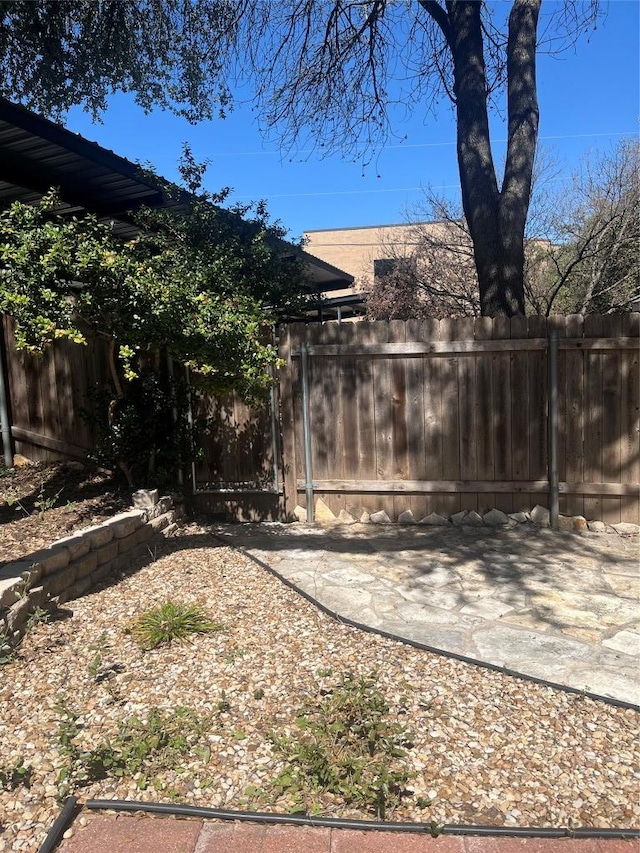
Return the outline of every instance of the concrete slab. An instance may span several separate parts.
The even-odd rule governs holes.
[[[463,606],[460,610],[461,613],[479,617],[486,620],[491,619],[497,619],[505,615],[515,609],[510,605],[498,600],[486,598],[482,598],[475,602]]]
[[[354,568],[343,568],[334,569],[324,573],[324,578],[329,581],[338,585],[347,587],[358,586],[374,582],[375,578],[371,575],[358,570]]]
[[[626,701],[640,706],[640,684],[638,680],[638,671],[637,666],[631,673],[622,673],[618,670],[595,665],[590,667],[586,666],[572,669],[567,680],[572,683],[568,685],[601,696],[615,698],[624,696]]]

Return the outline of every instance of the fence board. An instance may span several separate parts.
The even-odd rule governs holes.
[[[341,381],[343,438],[342,443],[342,460],[341,469],[345,478],[353,478],[358,475],[359,465],[360,443],[361,439],[358,426],[357,383],[358,360],[353,356],[349,355],[342,358]],[[345,495],[345,509],[355,518],[359,518],[362,510],[353,500],[350,495]],[[355,337],[355,324],[350,324],[354,327],[350,337]]]
[[[528,407],[529,461],[528,477],[533,480],[547,477],[547,464],[548,442],[546,413],[547,409],[548,361],[545,351],[531,353],[528,371],[528,395],[525,403]],[[547,337],[547,319],[543,317],[528,317],[528,328],[529,336],[534,338]],[[535,495],[531,495],[532,507],[535,501]]]
[[[331,388],[336,363],[335,359],[327,359],[323,356],[308,356],[307,360],[309,375],[309,398],[311,429],[311,450],[313,477],[320,479],[327,477],[330,469],[329,447],[334,438],[333,411],[335,404]],[[318,324],[306,326],[306,338],[310,347],[323,343],[324,326]],[[337,508],[338,500],[334,497],[327,497],[323,495],[323,499],[334,512]]]
[[[298,324],[294,325],[282,326],[278,328],[279,350],[280,356],[284,362],[279,371],[279,390],[281,434],[280,438],[282,449],[283,498],[280,508],[283,517],[287,520],[293,519],[293,510],[299,502],[296,484],[298,466],[297,462],[295,437],[297,428],[294,409],[294,396],[293,389],[294,375],[298,368],[298,363],[293,363],[291,357],[292,339],[294,328],[298,334]]]
[[[494,450],[494,476],[496,480],[508,481],[513,479],[512,460],[512,434],[511,430],[512,386],[511,365],[512,353],[494,353],[491,356],[493,399],[495,422],[492,434]],[[511,321],[507,318],[495,318],[493,334],[500,339],[509,339],[511,335]],[[514,510],[513,499],[511,495],[496,493],[494,497],[494,507],[508,513]]]
[[[621,443],[621,372],[620,356],[616,353],[606,352],[601,355],[602,363],[603,422],[602,429],[602,479],[608,481],[620,481],[622,452]],[[621,502],[619,498],[602,497],[603,510],[602,515],[603,520],[611,524],[619,523],[621,519]]]
[[[439,480],[445,478],[445,453],[444,442],[447,428],[445,422],[449,415],[443,405],[443,395],[446,400],[446,387],[447,375],[451,373],[451,361],[432,358],[423,358],[422,362],[423,366],[423,393],[424,407],[422,420],[424,425],[424,477]],[[437,320],[426,320],[421,323],[421,339],[438,341],[441,334],[441,323]],[[424,514],[443,511],[443,507],[436,497],[426,496]],[[453,443],[457,459],[457,437]],[[451,501],[451,498],[442,497],[443,501]]]
[[[493,353],[481,353],[474,357],[476,374],[475,383],[475,412],[476,418],[475,429],[477,436],[477,479],[491,481],[495,479],[494,441],[497,416],[493,391],[492,367]],[[476,341],[491,339],[494,331],[494,319],[483,317],[474,320],[474,337]],[[495,495],[491,493],[477,495],[477,507],[480,514],[495,506]]]
[[[621,443],[621,483],[640,483],[640,382],[638,378],[640,373],[640,341],[636,338],[638,345],[635,349],[621,353],[621,425],[620,429]],[[640,523],[640,501],[623,498],[621,502],[621,520],[634,523]],[[626,315],[622,319],[623,334],[639,334],[640,315]]]
[[[476,358],[458,358],[457,363],[458,393],[460,404],[460,462],[461,480],[478,480],[477,471],[479,427],[477,415],[478,404],[476,370]],[[474,322],[472,318],[464,318],[457,321],[457,336],[461,338],[466,337],[473,338]],[[463,493],[461,497],[461,509],[478,511],[478,495]]]
[[[527,353],[515,348],[511,357],[511,380],[513,392],[511,412],[510,411],[512,476],[515,481],[528,479],[529,475],[528,407],[528,400],[522,400],[529,386],[528,372],[529,368],[529,358]],[[512,346],[517,347],[513,341],[524,339],[528,333],[528,326],[526,317],[513,317],[510,322],[510,334],[512,341]],[[529,510],[533,505],[529,495],[524,496],[514,496],[513,505],[513,511]]]
[[[42,435],[14,426],[12,428],[12,435],[18,441],[22,441],[38,448],[45,448],[54,451],[59,454],[76,459],[86,459],[87,452],[85,448],[68,442]]]
[[[513,350],[513,345],[504,340],[494,339],[480,341],[451,338],[445,341],[395,343],[391,342],[374,344],[364,350],[359,344],[316,344],[308,349],[309,354],[315,356],[326,356],[366,355],[373,358],[404,358],[411,355],[423,355],[446,356],[450,354],[463,355],[471,355],[482,352],[501,352]],[[634,349],[637,344],[631,336],[614,340],[603,338],[583,339],[562,339],[559,345],[561,349],[607,350]],[[532,337],[519,341],[518,349],[522,351],[537,350],[544,350],[548,348],[548,341],[546,337],[538,337],[535,333]],[[533,321],[536,329],[546,331],[547,317],[530,317],[528,321]],[[459,320],[445,320],[454,324],[454,328],[462,328],[464,334],[468,332],[467,318]],[[299,347],[293,350],[293,357],[300,357]]]
[[[585,411],[589,412],[587,424],[585,425],[583,474],[586,480],[602,481],[602,422],[604,413],[602,403],[602,358],[600,352],[587,351],[584,356],[585,382]],[[598,316],[586,315],[584,325],[584,333],[586,337],[601,337],[603,325],[602,318]],[[599,496],[585,498],[585,514],[587,518],[602,518],[602,502]]]
[[[406,478],[426,479],[426,434],[425,429],[430,401],[424,396],[426,359],[415,357],[406,359],[406,404],[407,440]],[[429,513],[427,497],[415,495],[409,498],[408,505],[417,521]],[[408,320],[406,326],[406,341],[420,340],[423,330],[423,322],[416,320]]]
[[[344,369],[343,359],[341,357],[324,359],[321,368],[324,374],[323,385],[323,393],[325,397],[325,407],[329,409],[331,415],[326,421],[327,441],[326,458],[328,469],[335,472],[339,476],[343,475],[343,461],[345,441],[349,441],[344,435],[343,412],[346,404],[343,393],[342,380]],[[322,340],[329,345],[339,340],[340,326],[335,323],[328,323],[320,327]],[[346,508],[344,495],[332,495],[328,502],[333,512],[337,515]]]
[[[55,436],[67,436],[75,423],[75,442],[80,445],[91,446],[90,437],[84,421],[77,413],[73,393],[73,380],[71,370],[71,353],[65,351],[61,346],[53,350],[53,363],[54,375],[49,379],[58,397],[58,422],[56,431],[51,434]]]
[[[637,344],[633,349],[620,352],[620,415],[621,419],[620,436],[620,482],[640,482],[640,380],[638,380],[638,358],[640,354],[640,342],[637,337],[640,333],[640,313],[620,315],[621,336],[635,339]],[[622,498],[620,509],[621,521],[636,523],[640,523],[640,502],[636,503],[633,499]]]
[[[581,481],[583,474],[583,449],[585,422],[583,417],[585,403],[584,390],[584,351],[572,350],[563,350],[560,355],[560,362],[564,369],[564,381],[559,384],[559,401],[562,415],[564,454],[564,465],[559,478],[574,481]],[[560,501],[560,511],[564,514],[585,516],[584,497],[578,495],[570,495]],[[572,315],[566,318],[566,333],[572,337],[580,337],[583,331],[583,315]]]
[[[406,371],[407,359],[392,359],[389,364],[391,391],[390,399],[392,471],[392,479],[398,479],[403,480],[409,478],[408,461],[407,389],[407,382]],[[389,323],[389,341],[405,343],[406,338],[406,322],[396,320]],[[389,516],[393,519],[411,507],[405,496],[394,498],[393,511]]]
[[[379,493],[384,494],[399,492],[404,494],[419,493],[486,493],[495,491],[505,493],[513,492],[517,493],[532,492],[537,494],[549,492],[549,480],[521,481],[435,481],[362,479],[348,480],[318,480],[314,479],[314,486],[318,491],[325,492]],[[604,483],[581,483],[559,482],[559,490],[561,494],[573,494],[623,496],[640,496],[640,484]],[[298,488],[303,488],[305,480],[299,479]]]
[[[602,396],[603,413],[602,424],[602,479],[609,481],[620,481],[622,452],[621,443],[621,365],[619,352],[603,351],[601,355],[602,377]],[[621,521],[621,499],[602,496],[602,519],[612,525]],[[620,316],[611,315],[604,318],[602,333],[611,338],[621,337]]]
[[[392,408],[392,384],[391,365],[389,359],[384,359],[375,363],[375,369],[373,373],[374,397],[374,435],[376,479],[383,481],[393,479],[393,431]],[[375,342],[379,343],[388,340],[390,332],[390,324],[374,324],[371,333]],[[379,500],[379,504],[371,509],[385,511],[393,520],[395,512],[393,497],[384,497]]]
[[[444,479],[459,480],[461,476],[460,447],[460,405],[458,391],[458,380],[457,375],[458,357],[451,355],[442,361],[439,372],[442,381],[441,390],[442,422],[442,475]],[[443,508],[439,512],[445,516],[454,514],[461,509],[461,496],[457,494],[450,497],[444,495],[438,502],[438,506]],[[456,336],[457,329],[455,321],[448,319],[441,319],[439,325],[439,340],[444,341],[452,341]]]
[[[356,398],[358,433],[359,477],[371,479],[376,478],[375,427],[374,390],[373,367],[371,360],[365,357],[356,359]],[[359,345],[365,345],[374,342],[374,329],[377,324],[368,322],[362,322],[354,325],[354,330],[351,334],[355,337]],[[359,496],[351,511],[354,516],[358,519],[364,510],[372,512],[376,508],[365,498]]]

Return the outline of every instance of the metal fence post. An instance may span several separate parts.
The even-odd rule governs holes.
[[[548,466],[550,523],[553,530],[558,530],[559,524],[559,491],[558,468],[558,330],[551,330],[549,338],[549,457]]]
[[[271,365],[270,372],[272,382],[270,387],[271,431],[271,448],[273,464],[273,476],[272,483],[273,491],[278,495],[280,487],[280,479],[279,472],[280,460],[278,434],[279,422],[277,407],[277,401],[275,383],[276,383],[275,372]]]
[[[4,329],[0,322],[0,336],[2,336],[2,340],[0,340],[0,423],[2,439],[4,464],[7,469],[13,466],[13,448],[10,416],[9,412],[8,391],[5,379],[6,360],[5,355]]]
[[[303,407],[303,434],[304,456],[305,484],[307,515],[307,522],[314,522],[312,457],[311,450],[311,438],[310,413],[308,363],[308,346],[305,339],[301,344],[302,399]]]

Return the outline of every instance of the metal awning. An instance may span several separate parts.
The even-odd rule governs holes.
[[[35,203],[52,187],[58,187],[62,203],[56,212],[69,215],[90,212],[105,222],[113,222],[115,233],[124,239],[132,239],[138,232],[130,214],[142,206],[170,208],[180,206],[180,201],[169,197],[159,184],[138,165],[59,125],[5,99],[0,98],[0,209],[17,200],[27,203]],[[282,240],[282,252],[303,263],[307,274],[306,291],[310,293],[328,292],[350,287],[354,280],[349,274]]]

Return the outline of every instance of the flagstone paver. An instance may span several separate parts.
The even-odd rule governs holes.
[[[222,525],[218,534],[265,564],[340,617],[451,653],[565,686],[636,704],[640,703],[640,553],[638,537],[606,533],[554,532],[529,523],[506,529],[469,526],[349,525]]]

